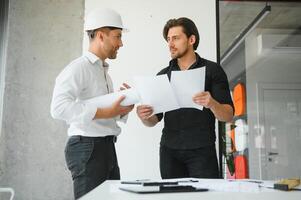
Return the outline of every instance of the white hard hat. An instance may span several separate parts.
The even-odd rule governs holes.
[[[129,29],[126,29],[123,25],[121,17],[117,12],[111,9],[107,8],[106,9],[102,9],[94,10],[88,14],[85,20],[84,31],[93,30],[103,27],[113,27],[120,28],[124,31],[126,31]]]

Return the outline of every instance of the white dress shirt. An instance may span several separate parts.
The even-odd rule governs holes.
[[[107,94],[113,92],[113,86],[112,81],[108,73],[108,64],[99,59],[97,56],[90,52],[85,52],[84,55],[74,60],[60,73],[56,79],[51,105],[51,114],[53,118],[58,119],[65,120],[67,124],[71,124],[68,130],[68,136],[79,135],[93,137],[102,137],[110,135],[120,135],[121,130],[116,121],[120,119],[120,117],[105,119],[97,119],[93,120],[97,110],[97,107],[84,104],[82,101],[98,96]],[[125,118],[120,121],[126,121],[126,116]]]

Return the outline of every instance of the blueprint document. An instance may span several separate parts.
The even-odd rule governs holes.
[[[86,104],[94,105],[100,108],[110,107],[108,106],[110,106],[122,96],[125,96],[125,98],[121,103],[122,106],[126,106],[135,104],[139,102],[140,100],[140,99],[139,95],[135,89],[131,88],[129,89],[123,90],[116,92],[100,96],[89,99],[84,101],[85,105]]]

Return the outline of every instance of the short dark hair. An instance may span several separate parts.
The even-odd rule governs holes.
[[[164,27],[163,32],[163,36],[166,41],[169,29],[173,27],[180,26],[183,28],[183,31],[188,38],[192,35],[194,35],[196,39],[196,40],[193,46],[194,50],[196,50],[198,46],[199,42],[199,35],[198,30],[194,22],[188,18],[184,17],[183,17],[176,19],[172,19],[168,20]]]
[[[93,39],[94,39],[96,32],[105,28],[108,28],[109,30],[122,29],[120,28],[108,26],[105,27],[103,27],[93,30],[88,30],[87,33],[88,36],[90,41]]]

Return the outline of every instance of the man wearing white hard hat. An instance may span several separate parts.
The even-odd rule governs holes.
[[[120,175],[115,148],[116,137],[120,134],[121,130],[116,121],[118,120],[126,122],[127,114],[133,109],[134,105],[128,106],[121,106],[120,104],[125,97],[121,97],[109,107],[104,108],[100,108],[83,103],[84,100],[113,92],[113,88],[112,81],[108,73],[108,65],[105,61],[107,58],[112,59],[116,58],[118,49],[123,46],[121,38],[124,28],[120,15],[113,10],[109,9],[91,11],[85,20],[85,30],[89,37],[89,50],[80,57],[74,60],[60,73],[56,79],[51,106],[51,114],[53,118],[64,120],[70,125],[68,131],[68,141],[65,148],[65,156],[67,165],[72,175],[75,199],[79,198],[106,180],[110,179],[113,180],[120,179]],[[125,89],[130,88],[126,83],[120,89]]]

